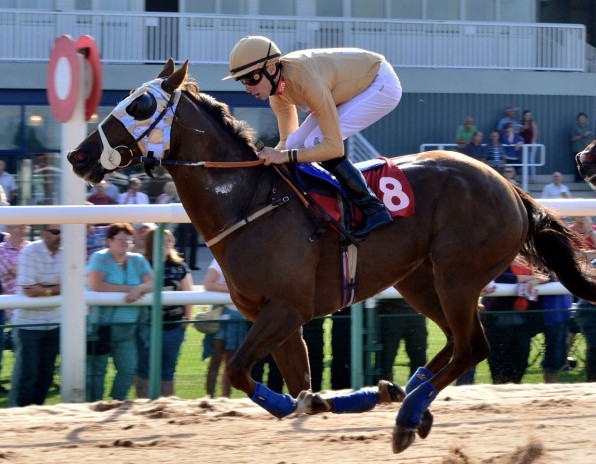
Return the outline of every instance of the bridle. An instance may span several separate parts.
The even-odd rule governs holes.
[[[163,132],[161,147],[153,145],[154,150],[147,149],[145,154],[140,142],[146,140],[147,147],[149,147],[149,136],[160,124],[165,125],[164,119],[169,111],[173,120],[181,93],[179,89],[169,94],[160,87],[164,79],[156,79],[141,86],[125,99],[96,127],[102,143],[102,151],[100,155],[100,163],[108,171],[124,168],[134,163],[144,163],[147,172],[152,178],[151,169],[157,165],[163,163],[169,152],[169,124]],[[140,122],[125,114],[125,110],[128,105],[147,93],[163,105],[162,109],[151,116],[151,121],[148,127],[140,126]],[[134,140],[131,144],[112,147],[103,128],[104,123],[112,116],[125,126]],[[134,156],[133,145],[144,155]],[[134,133],[140,130],[139,134]]]

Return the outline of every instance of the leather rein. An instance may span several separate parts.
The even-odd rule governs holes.
[[[216,168],[243,168],[260,166],[264,164],[264,160],[260,159],[247,161],[191,161],[179,160],[159,159],[149,156],[136,158],[141,162],[150,164],[149,172],[156,165],[168,164],[173,165],[182,165],[195,167]],[[290,200],[290,196],[286,196],[281,199],[268,205],[245,218],[228,227],[214,237],[205,242],[207,247],[211,247],[235,231],[253,221],[259,217],[286,203]],[[289,173],[286,168],[282,166],[272,165],[272,167],[277,173],[290,187],[306,208],[310,206],[304,192],[297,188],[292,181]]]

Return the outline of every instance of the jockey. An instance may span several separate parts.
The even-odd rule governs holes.
[[[311,49],[293,52],[283,56],[274,42],[263,36],[248,36],[241,39],[232,49],[229,62],[229,75],[223,79],[234,79],[245,85],[246,92],[262,100],[268,99],[278,121],[280,140],[276,148],[266,147],[259,153],[266,165],[293,162],[318,162],[335,177],[364,215],[363,225],[352,233],[355,237],[362,238],[374,230],[390,224],[392,219],[382,203],[368,187],[360,171],[354,167],[344,152],[343,140],[369,126],[393,110],[399,103],[402,93],[400,82],[392,67],[382,55],[356,48]],[[297,110],[307,111],[308,115],[303,123],[299,124]]]

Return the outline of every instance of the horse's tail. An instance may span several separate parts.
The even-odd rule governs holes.
[[[526,210],[529,222],[528,234],[520,252],[528,261],[530,265],[544,271],[552,271],[565,288],[572,294],[588,301],[596,301],[596,276],[584,253],[579,252],[583,247],[581,238],[553,213],[539,204],[523,190],[515,187]]]

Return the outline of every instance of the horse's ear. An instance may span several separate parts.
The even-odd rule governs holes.
[[[173,59],[170,57],[159,74],[158,74],[157,78],[166,78],[170,76],[174,71],[175,68]]]
[[[170,75],[162,84],[162,89],[169,93],[171,93],[175,90],[179,88],[186,78],[188,69],[188,60],[186,60],[184,64],[177,70]]]

